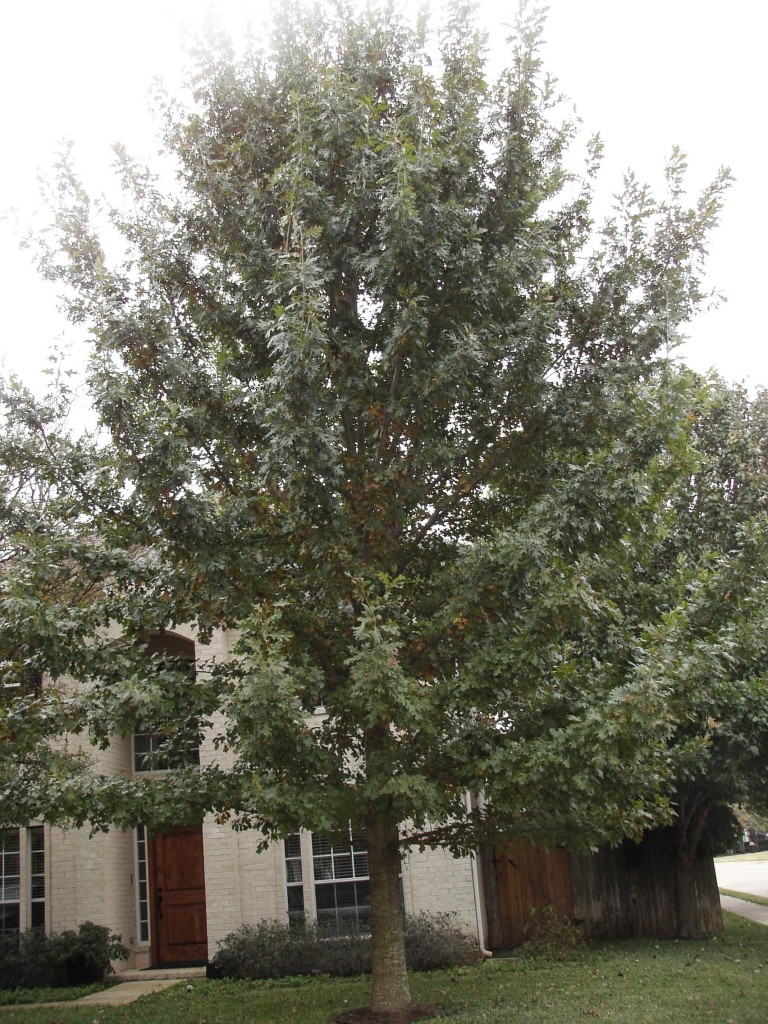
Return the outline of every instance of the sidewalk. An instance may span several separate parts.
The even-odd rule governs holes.
[[[751,902],[734,897],[721,894],[720,899],[722,909],[762,924],[768,926],[768,906],[764,905],[755,904]]]
[[[57,1008],[97,1005],[118,1006],[129,1004],[146,995],[152,994],[191,979],[205,976],[205,967],[159,970],[127,971],[115,976],[118,980],[101,991],[93,993],[75,1000],[32,1004],[22,1004],[0,1007],[0,1011],[5,1010],[18,1010],[30,1005]]]

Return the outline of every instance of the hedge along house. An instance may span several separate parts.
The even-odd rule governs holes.
[[[220,939],[240,926],[264,920],[291,921],[306,919],[365,922],[370,912],[365,835],[351,831],[341,843],[310,833],[294,834],[258,853],[260,834],[250,831],[238,832],[208,816],[199,825],[153,834],[149,827],[90,835],[88,828],[67,830],[42,824],[0,831],[0,930],[13,932],[35,926],[58,932],[91,920],[119,934],[130,952],[129,960],[116,966],[118,970],[203,963],[213,956]],[[446,850],[410,851],[402,863],[402,894],[406,913],[452,912],[462,927],[484,947],[485,918],[478,862],[472,858],[455,859]],[[148,754],[157,753],[159,738],[148,725],[127,738],[114,737],[105,751],[96,751],[96,771],[131,776],[148,771],[163,771],[161,759],[148,763]],[[181,630],[153,640],[154,652],[189,660],[191,674],[196,661],[230,657],[231,635],[216,633],[210,646],[197,645],[193,630]],[[189,757],[201,765],[228,757],[207,737]]]

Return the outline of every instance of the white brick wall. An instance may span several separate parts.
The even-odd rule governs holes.
[[[470,934],[477,935],[477,918],[471,861],[469,857],[455,858],[447,851],[440,849],[434,850],[428,849],[424,851],[412,850],[405,859],[403,866],[403,887],[407,912],[456,913],[457,922]]]

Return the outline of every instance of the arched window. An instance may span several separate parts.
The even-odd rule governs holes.
[[[199,748],[196,743],[183,752],[163,753],[170,737],[178,730],[178,722],[148,722],[138,723],[133,735],[133,766],[135,772],[162,771],[181,766],[199,764]],[[176,634],[164,633],[152,636],[147,645],[148,654],[159,655],[158,670],[167,667],[181,668],[186,671],[190,685],[195,683],[195,642]]]

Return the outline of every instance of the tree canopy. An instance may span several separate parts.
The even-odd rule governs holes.
[[[662,199],[629,175],[606,224],[594,225],[589,207],[600,142],[590,143],[581,176],[567,169],[564,157],[576,134],[538,57],[543,16],[521,9],[504,71],[492,82],[470,4],[452,3],[439,29],[408,22],[395,5],[282,6],[268,48],[239,56],[225,40],[199,52],[188,102],[160,99],[164,144],[178,171],[173,188],[118,149],[115,153],[125,202],[106,210],[88,198],[66,156],[58,166],[52,228],[40,241],[41,269],[65,287],[68,314],[93,341],[88,387],[101,427],[92,439],[72,439],[61,428],[61,401],[39,407],[18,386],[5,389],[2,620],[6,680],[32,670],[79,681],[79,691],[51,687],[6,716],[2,729],[27,755],[2,762],[2,817],[114,824],[185,822],[208,811],[273,838],[302,827],[330,833],[353,818],[367,826],[373,907],[375,1009],[407,1003],[395,891],[399,850],[409,844],[442,844],[460,853],[501,832],[582,849],[639,832],[666,809],[668,711],[663,681],[627,653],[636,639],[612,593],[629,566],[628,547],[655,517],[685,453],[682,399],[665,359],[682,326],[706,298],[702,263],[727,181],[724,171],[691,207],[684,194],[685,159],[673,153]],[[41,741],[64,730],[103,745],[151,713],[181,750],[203,729],[216,729],[222,758],[153,780],[100,777]],[[235,637],[231,660],[201,665],[193,688],[183,668],[148,652],[148,637],[193,622],[202,645],[218,629]]]
[[[668,700],[676,723],[669,743],[674,786],[674,831],[678,860],[678,914],[682,935],[695,935],[699,930],[690,867],[701,843],[711,836],[717,841],[728,818],[735,824],[728,805],[745,804],[758,810],[765,807],[768,778],[768,571],[767,465],[768,423],[765,390],[750,398],[745,389],[716,379],[692,381],[690,401],[694,463],[671,494],[656,541],[635,580],[633,603],[645,620],[645,647],[670,685]]]

